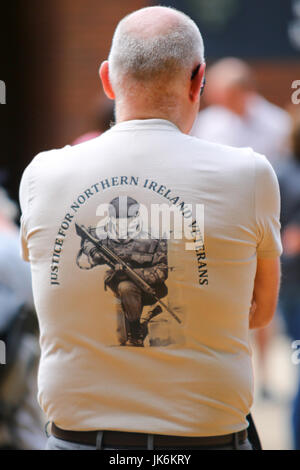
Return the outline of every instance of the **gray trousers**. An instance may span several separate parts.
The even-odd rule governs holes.
[[[53,436],[49,436],[45,451],[46,450],[141,450],[140,448],[138,449],[130,448],[126,447],[117,449],[104,446],[98,449],[94,446],[90,446],[82,444],[74,443],[67,441],[59,439]],[[236,446],[234,444],[226,445],[227,446],[209,447],[206,448],[202,447],[193,447],[193,451],[194,450],[253,450],[251,445],[247,438],[243,443],[237,443]],[[175,449],[180,451],[184,450],[192,450],[192,449],[179,449]],[[164,449],[154,449],[159,451]]]

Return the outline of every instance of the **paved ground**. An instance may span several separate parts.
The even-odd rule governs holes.
[[[252,414],[261,438],[262,443],[264,450],[285,450],[292,449],[292,443],[290,425],[290,402],[295,390],[298,370],[300,365],[293,365],[291,358],[292,354],[291,341],[278,331],[271,338],[267,356],[267,379],[268,387],[272,394],[271,399],[263,399],[260,394],[260,386],[261,382],[259,370],[259,360],[256,347],[254,343],[253,350],[254,354],[253,357],[255,384],[255,392],[254,405],[252,409]]]

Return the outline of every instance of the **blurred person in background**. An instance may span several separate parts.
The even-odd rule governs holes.
[[[282,280],[280,292],[279,304],[287,334],[293,340],[300,340],[300,114],[295,120],[291,136],[291,142],[292,158],[278,167],[277,172],[280,186],[281,198],[281,213],[282,235],[283,252],[282,259]],[[292,413],[292,426],[295,449],[300,450],[300,373],[298,379],[298,387],[296,395],[294,399]]]
[[[207,84],[205,94],[205,101],[208,106],[205,110],[200,111],[192,129],[191,135],[217,143],[239,147],[251,147],[257,152],[267,156],[272,164],[287,154],[287,144],[291,126],[291,120],[288,113],[265,99],[256,90],[255,77],[250,66],[242,60],[235,58],[224,58],[210,67],[207,73]]]
[[[254,74],[250,66],[242,60],[235,58],[224,58],[217,62],[208,69],[207,76],[207,84],[205,94],[205,101],[208,106],[205,110],[200,111],[192,129],[191,135],[217,143],[239,147],[251,147],[255,151],[266,156],[273,165],[284,156],[288,154],[287,147],[291,124],[291,120],[288,113],[270,102],[257,93]],[[267,354],[273,327],[271,324],[268,328],[261,329],[254,333],[258,350],[259,358],[260,394],[262,398],[267,399],[274,397],[267,383]]]
[[[73,141],[71,145],[77,145],[97,137],[106,131],[110,128],[114,121],[114,109],[113,102],[107,98],[103,98],[99,103],[97,99],[97,104],[93,106],[92,114],[93,116],[93,129],[90,131],[85,133]]]
[[[20,258],[19,231],[14,220],[18,213],[17,205],[10,200],[4,189],[0,188],[0,339],[5,342],[6,350],[5,364],[0,366],[0,449],[43,449],[45,439],[43,433],[43,428],[41,415],[36,398],[36,371],[39,354],[36,326],[33,316],[33,304],[30,269],[26,263]]]

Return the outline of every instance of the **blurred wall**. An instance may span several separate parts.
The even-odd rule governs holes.
[[[98,69],[102,61],[107,58],[114,29],[121,18],[132,11],[148,4],[146,0],[75,0],[53,0],[49,2],[37,0],[16,0],[4,5],[1,12],[2,25],[1,30],[0,80],[5,80],[7,85],[7,104],[0,107],[0,138],[1,144],[0,169],[6,167],[9,175],[5,182],[13,197],[17,199],[19,182],[23,169],[38,152],[52,148],[57,148],[70,143],[79,135],[91,129],[96,100],[101,100],[103,94],[98,75]]]
[[[15,195],[16,184],[14,184],[14,177],[9,174],[16,173],[15,168],[19,167],[19,160],[24,148],[22,144],[23,140],[24,122],[24,72],[21,65],[22,61],[20,44],[22,43],[21,25],[19,22],[19,14],[20,0],[13,2],[1,2],[1,9],[0,46],[0,80],[5,83],[6,93],[6,104],[0,104],[0,185],[5,184],[11,190],[11,194]]]
[[[35,16],[30,10],[26,10],[25,21],[29,27],[30,40],[27,52],[30,56],[35,49],[34,63],[37,67],[31,67],[30,74],[33,82],[29,84],[28,96],[34,105],[33,115],[35,132],[35,151],[52,146],[61,146],[69,143],[81,133],[89,130],[89,118],[94,108],[96,98],[100,99],[103,92],[98,75],[98,69],[102,61],[107,58],[114,29],[121,18],[126,14],[145,5],[145,0],[114,0],[110,1],[98,0],[54,0],[50,2],[43,2],[43,10],[38,9]]]
[[[66,145],[83,133],[93,129],[94,124],[92,121],[97,101],[104,97],[98,75],[99,64],[107,57],[113,32],[118,22],[125,14],[149,4],[158,3],[151,0],[75,0],[54,0],[50,2],[35,0],[14,0],[14,2],[4,2],[1,13],[3,17],[1,30],[0,79],[7,81],[7,104],[0,107],[0,139],[1,143],[0,168],[7,167],[9,174],[6,183],[13,197],[17,198],[19,183],[22,172],[34,155],[41,151]],[[245,57],[256,71],[260,90],[267,98],[281,106],[291,105],[291,82],[300,78],[300,61],[296,56],[263,58],[259,50],[254,48],[258,56]],[[218,58],[213,47],[214,29],[204,33],[208,64]],[[187,7],[198,13],[199,5],[212,5],[210,0],[177,0],[176,5],[187,11]],[[281,10],[277,8],[273,11],[269,9],[270,19],[274,13],[279,15]],[[266,23],[267,35],[271,34],[272,28]],[[230,17],[225,26],[231,29]],[[275,0],[280,6],[284,0]],[[245,3],[234,0],[244,7]],[[243,50],[242,42],[239,49]],[[237,8],[236,14],[241,14]],[[227,37],[222,29],[222,34]]]
[[[290,110],[294,107],[294,112],[300,112],[300,106],[292,103],[291,98],[292,94],[295,90],[291,87],[293,80],[300,80],[300,60],[278,60],[266,61],[258,60],[260,61],[248,61],[249,64],[253,66],[255,73],[259,90],[264,96],[272,102],[280,106]]]

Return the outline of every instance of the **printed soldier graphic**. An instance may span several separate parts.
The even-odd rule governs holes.
[[[165,282],[168,276],[167,241],[163,239],[152,239],[143,231],[139,211],[140,207],[136,200],[130,197],[122,196],[112,200],[108,208],[109,217],[99,237],[99,229],[89,227],[88,230],[76,224],[77,233],[81,238],[81,247],[77,257],[77,265],[82,269],[91,269],[96,266],[107,264],[109,268],[106,272],[104,283],[105,290],[110,289],[120,302],[120,308],[118,314],[118,338],[121,345],[137,346],[144,347],[144,341],[148,333],[148,322],[164,310],[166,310],[180,323],[178,318],[161,299],[169,293]],[[143,314],[144,306],[154,306],[149,311]]]

